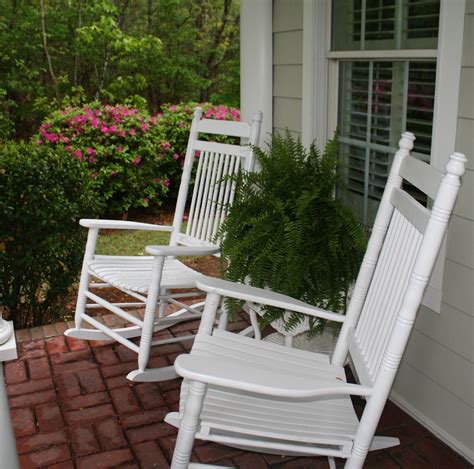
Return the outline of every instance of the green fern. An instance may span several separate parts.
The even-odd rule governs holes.
[[[223,276],[229,280],[242,282],[247,281],[253,286],[270,288],[275,291],[289,295],[314,305],[336,311],[345,311],[349,286],[355,280],[366,244],[364,229],[340,199],[334,197],[335,189],[343,186],[337,158],[337,138],[328,141],[322,154],[312,144],[308,152],[298,139],[293,139],[287,131],[286,136],[272,135],[268,151],[255,147],[255,153],[262,171],[251,173],[241,173],[234,178],[236,186],[235,199],[221,228],[223,258],[230,260]],[[262,322],[267,323],[282,317],[284,311],[268,307]],[[291,330],[303,320],[303,316],[295,313],[286,322],[287,329]],[[312,320],[310,334],[320,333],[324,326],[324,322]],[[231,301],[228,306],[234,313],[242,304]]]

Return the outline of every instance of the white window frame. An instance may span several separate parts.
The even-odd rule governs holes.
[[[317,146],[322,147],[327,139],[333,136],[337,126],[338,82],[339,59],[390,59],[432,58],[437,59],[431,159],[429,164],[443,171],[449,155],[455,151],[455,145],[458,108],[462,53],[465,0],[441,0],[440,11],[440,19],[437,49],[407,50],[330,51],[331,37],[331,0],[304,0],[303,47],[303,77],[302,140],[306,146],[316,140]],[[444,242],[423,301],[424,305],[437,312],[441,311],[442,287],[446,249]]]

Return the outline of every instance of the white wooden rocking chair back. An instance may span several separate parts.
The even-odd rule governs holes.
[[[88,238],[81,277],[75,316],[75,327],[66,331],[66,335],[77,338],[91,340],[114,339],[138,354],[138,369],[128,375],[129,379],[140,381],[173,379],[176,375],[172,366],[161,368],[149,368],[150,348],[155,345],[194,339],[194,335],[190,334],[182,337],[153,340],[154,332],[167,328],[181,321],[199,319],[204,302],[189,305],[183,302],[184,298],[195,296],[195,292],[181,290],[194,289],[196,280],[202,275],[175,258],[179,256],[195,256],[218,255],[219,249],[218,230],[234,197],[234,180],[230,177],[241,170],[252,171],[254,164],[254,146],[258,143],[262,113],[256,112],[251,123],[202,119],[202,108],[196,108],[191,126],[176,207],[172,227],[126,221],[104,220],[81,220],[81,225],[89,228]],[[97,237],[101,228],[128,229],[171,232],[170,246],[147,246],[146,251],[151,256],[121,256],[99,255],[95,253]],[[121,321],[132,324],[125,327],[111,327],[90,313],[99,306],[118,316]],[[130,301],[112,302],[101,293],[111,287],[116,288],[130,297]],[[183,226],[188,196],[196,160],[197,164],[194,188],[190,203],[189,218],[185,232]],[[229,138],[235,143],[220,143],[211,140],[217,135]],[[182,308],[165,318],[167,305]],[[139,345],[132,341],[133,337],[140,337]],[[143,317],[136,311],[145,308]],[[83,322],[93,327],[83,327]]]
[[[346,316],[325,311],[273,292],[215,279],[206,278],[198,280],[198,286],[209,294],[198,335],[190,355],[179,356],[175,364],[178,374],[185,378],[179,416],[172,413],[167,416],[167,422],[180,427],[172,468],[185,469],[189,461],[194,437],[276,454],[322,455],[347,458],[346,468],[361,468],[369,450],[390,447],[399,443],[396,438],[373,437],[399,366],[430,276],[443,240],[458,192],[466,160],[463,154],[451,154],[444,174],[410,156],[414,138],[413,134],[405,132],[400,141]],[[230,334],[213,328],[213,318],[223,296],[277,307],[343,323],[332,358]],[[404,179],[426,193],[434,201],[430,211],[401,188]],[[360,385],[345,383],[343,365],[349,353]],[[350,395],[366,396],[367,401],[360,423],[352,407]],[[223,398],[228,405],[217,406]],[[262,416],[257,424],[254,414]],[[271,416],[265,416],[265,411],[270,409]]]
[[[245,122],[237,122],[219,121],[201,118],[202,111],[198,108],[192,123],[174,219],[170,245],[199,246],[219,247],[219,241],[216,236],[234,197],[234,182],[231,177],[243,169],[250,172],[254,169],[255,159],[252,146],[258,143],[260,127],[255,125],[255,121],[261,122],[261,113],[255,113],[253,127]],[[198,160],[186,229],[182,232],[183,219],[192,172],[196,160]],[[221,143],[199,139],[201,134],[212,135],[223,135],[241,140],[237,144]]]

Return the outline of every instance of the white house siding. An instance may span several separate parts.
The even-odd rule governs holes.
[[[422,308],[394,387],[393,398],[398,402],[472,461],[474,460],[474,314],[473,310],[474,300],[474,0],[466,0],[466,10],[456,144],[456,150],[465,153],[468,159],[468,168],[463,179],[463,185],[448,232],[446,261],[444,275],[441,314],[436,313],[426,308]]]
[[[448,233],[441,313],[437,313],[425,307],[421,308],[409,345],[393,389],[392,399],[444,440],[473,462],[474,458],[474,314],[473,310],[474,298],[474,0],[466,0],[466,9],[456,146],[456,150],[465,153],[469,161],[461,192]],[[273,0],[273,50],[274,76],[273,80],[274,130],[280,131],[287,128],[297,134],[301,132],[302,113],[302,54],[303,0]]]
[[[273,6],[273,130],[283,134],[287,128],[293,136],[301,135],[302,125],[302,80],[303,0],[274,0]]]

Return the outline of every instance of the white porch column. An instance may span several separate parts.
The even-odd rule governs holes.
[[[241,0],[240,13],[240,50],[241,68],[240,72],[241,82],[240,88],[241,94],[241,116],[243,121],[250,122],[255,111],[259,110],[263,111],[263,118],[260,144],[268,139],[268,134],[272,132],[272,42],[272,0]]]
[[[3,361],[12,360],[17,358],[17,354],[15,338],[12,325],[8,322],[2,319],[1,310],[0,311],[0,430],[1,434],[0,441],[0,467],[7,467],[13,469],[19,469],[19,464],[15,439],[10,416],[8,401],[3,372]]]

